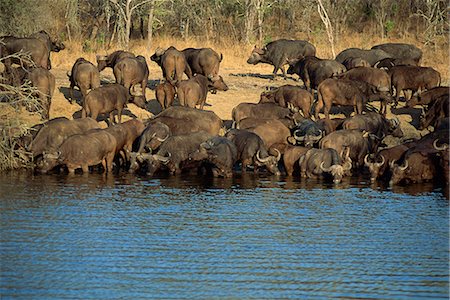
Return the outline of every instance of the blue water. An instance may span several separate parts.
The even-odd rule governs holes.
[[[372,186],[360,179],[348,179],[338,186],[314,181],[300,182],[296,179],[246,176],[229,179],[194,178],[187,176],[160,178],[141,178],[126,174],[106,177],[97,174],[68,176],[64,175],[33,176],[29,174],[0,174],[1,231],[0,246],[1,279],[0,286],[1,299],[141,299],[154,298],[158,299],[181,298],[204,299],[359,298],[405,299],[416,298],[446,299],[449,295],[449,201],[442,196],[442,190],[431,185],[418,185],[388,189]]]

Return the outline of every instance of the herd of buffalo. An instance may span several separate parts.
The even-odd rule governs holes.
[[[34,126],[30,136],[23,137],[20,143],[31,152],[38,172],[61,171],[63,166],[71,173],[80,168],[87,173],[90,167],[102,164],[104,172],[123,169],[152,175],[159,172],[178,174],[182,172],[195,172],[230,178],[236,170],[257,172],[261,169],[276,175],[296,175],[305,178],[323,178],[338,183],[345,176],[370,173],[371,181],[382,180],[395,184],[429,181],[449,183],[449,88],[441,85],[440,73],[430,67],[421,67],[422,50],[411,44],[391,43],[377,45],[368,50],[352,48],[341,51],[334,60],[316,58],[316,47],[307,41],[281,39],[269,43],[263,48],[254,48],[247,62],[251,64],[266,63],[274,66],[273,77],[281,69],[283,77],[287,76],[284,66],[289,65],[287,74],[297,74],[305,85],[284,85],[261,93],[259,103],[241,103],[232,109],[232,122],[225,122],[213,112],[202,110],[209,92],[226,91],[228,87],[218,72],[223,56],[210,48],[188,48],[180,51],[173,47],[165,49],[158,48],[150,59],[161,67],[164,79],[155,89],[155,96],[162,109],[161,113],[144,122],[134,119],[125,122],[121,121],[122,112],[129,101],[146,110],[147,104],[145,94],[149,73],[145,57],[125,51],[117,51],[105,56],[97,55],[97,66],[83,58],[77,59],[68,75],[70,84],[70,102],[74,101],[73,90],[77,86],[81,92],[82,117],[78,119],[55,118]],[[39,90],[39,98],[44,109],[43,117],[47,119],[56,80],[51,73],[50,52],[64,50],[64,44],[52,39],[44,30],[29,37],[21,38],[10,36],[0,38],[0,74],[2,82],[18,86],[27,79]],[[419,106],[423,111],[418,129],[430,129],[430,133],[417,140],[405,138],[398,118],[386,119],[387,106],[397,107],[403,93],[406,108]],[[336,106],[352,106],[356,114],[343,118],[330,116]],[[117,83],[101,84],[99,73],[107,67],[112,68]],[[30,54],[31,62],[18,61],[14,54],[21,51]],[[103,130],[96,119],[101,114],[106,115],[109,126]],[[397,145],[389,147],[382,141],[388,136],[396,137]],[[380,101],[379,110],[372,105],[372,101]],[[176,98],[180,105],[173,105]]]

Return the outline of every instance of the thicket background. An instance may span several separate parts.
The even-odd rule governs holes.
[[[260,45],[278,38],[297,38],[310,39],[318,34],[327,36],[326,29],[318,11],[318,3],[322,2],[331,23],[333,31],[331,36],[337,44],[341,37],[356,34],[365,34],[382,38],[414,39],[426,47],[434,47],[448,45],[448,17],[447,1],[439,0],[281,0],[274,1],[263,0],[1,0],[0,5],[0,35],[9,35],[24,36],[43,29],[65,41],[79,41],[87,52],[99,49],[107,49],[113,44],[128,48],[130,40],[145,40],[148,46],[152,46],[152,37],[173,37],[181,39],[198,39],[217,44],[233,42]]]

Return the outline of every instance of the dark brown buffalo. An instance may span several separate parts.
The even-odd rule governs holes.
[[[296,170],[299,165],[298,164],[299,159],[307,152],[310,148],[299,146],[287,145],[284,150],[283,155],[283,162],[285,169],[286,173],[288,176],[292,176]]]
[[[380,49],[375,49],[367,50],[356,48],[349,48],[344,50],[337,55],[335,59],[339,62],[342,63],[348,58],[360,58],[366,61],[371,65],[369,66],[374,66],[376,62],[380,61],[380,60],[385,58],[392,57],[392,55]]]
[[[55,150],[70,136],[83,133],[91,129],[100,128],[97,122],[91,118],[71,120],[64,118],[58,118],[46,122],[39,130],[30,145],[29,148],[32,154],[35,159],[44,152],[50,152]]]
[[[189,167],[189,154],[194,152],[199,148],[200,144],[213,137],[211,135],[202,131],[180,136],[172,136],[162,143],[157,153],[155,154],[141,153],[140,155],[147,161],[147,174],[152,175],[156,172],[164,167],[164,168],[168,169],[171,174],[180,174],[182,170]],[[136,163],[132,161],[132,165]]]
[[[132,53],[127,51],[119,50],[107,55],[98,55],[96,56],[97,62],[97,67],[99,71],[100,72],[104,70],[107,67],[114,69],[114,67],[121,59],[126,58],[134,57],[136,56]]]
[[[181,105],[193,108],[195,108],[198,104],[200,109],[203,109],[204,104],[205,104],[208,91],[212,89],[217,90],[221,90],[226,91],[228,88],[224,82],[221,76],[210,79],[200,74],[197,74],[191,78],[187,80],[180,81],[177,85],[177,94]]]
[[[221,53],[220,55],[211,48],[187,48],[181,51],[184,55],[192,72],[192,75],[196,74],[200,74],[210,79],[219,75],[219,71],[220,63],[223,59],[223,55]]]
[[[439,86],[441,81],[441,77],[439,72],[430,67],[406,66],[393,66],[389,71],[391,78],[391,82],[396,91],[396,103],[398,103],[399,97],[401,92],[407,90],[411,90],[413,94],[419,90],[428,90],[435,87]]]
[[[383,149],[379,151],[374,155],[366,154],[364,161],[365,164],[369,169],[371,176],[371,181],[373,182],[380,178],[387,179],[391,174],[390,165],[395,161],[399,160],[405,152],[416,144],[415,140],[414,142],[406,143],[389,148]]]
[[[278,120],[273,120],[265,124],[262,124],[252,128],[250,128],[247,130],[256,134],[261,137],[265,144],[268,150],[274,143],[288,143],[288,139],[291,135],[289,128],[284,125],[284,123]]]
[[[372,138],[376,138],[366,132],[362,132],[359,130],[337,130],[324,137],[319,143],[320,149],[330,148],[335,149],[342,158],[344,157],[344,151],[347,146],[349,149],[349,156],[352,161],[355,168],[358,168],[364,165],[364,158],[366,154],[375,152],[377,144]]]
[[[49,63],[49,51],[44,43],[40,40],[36,38],[19,38],[11,36],[7,36],[5,37],[0,37],[0,43],[4,43],[8,53],[13,54],[18,52],[27,53],[31,56],[32,62],[28,62],[25,60],[22,62],[28,67],[41,67],[45,69],[49,70],[51,67]],[[19,61],[14,61],[20,64],[23,63]]]
[[[74,96],[73,95],[73,90],[76,85],[81,91],[83,101],[89,89],[94,89],[100,87],[100,75],[98,69],[90,62],[83,58],[78,58],[74,64],[70,73],[67,73],[70,83],[70,103],[73,103]]]
[[[430,125],[434,127],[438,124],[438,120],[449,117],[449,97],[445,95],[445,96],[442,97],[436,100],[435,101],[429,108],[425,115],[421,116],[420,124],[420,128],[421,130],[425,129]]]
[[[313,98],[312,94],[305,90],[297,86],[288,85],[284,85],[274,90],[261,93],[260,98],[260,103],[272,102],[277,103],[282,107],[290,108],[293,110],[301,110],[304,116],[308,118],[310,117],[310,112],[311,106],[313,102]]]
[[[365,131],[374,134],[381,139],[388,135],[391,135],[399,138],[403,137],[403,133],[400,127],[400,123],[398,118],[388,119],[381,115],[375,112],[367,112],[366,114],[356,115],[344,121],[342,125],[343,129],[357,129],[361,131]]]
[[[84,118],[88,116],[96,120],[99,114],[109,114],[109,124],[115,123],[113,112],[117,110],[118,123],[121,123],[122,112],[128,101],[130,97],[128,90],[120,84],[108,84],[92,90],[87,94],[83,103],[82,116]]]
[[[300,171],[301,177],[306,178],[317,178],[323,176],[327,174],[331,175],[334,183],[340,183],[345,175],[350,171],[352,166],[351,161],[347,157],[343,160],[335,149],[318,149],[312,148],[307,151],[299,160]]]
[[[438,173],[439,159],[437,150],[433,148],[429,149],[413,148],[407,151],[399,161],[399,164],[392,162],[391,165],[392,176],[389,183],[391,186],[403,183],[420,183],[426,181],[432,181],[437,179]]]
[[[342,63],[346,68],[348,70],[359,67],[370,67],[370,64],[365,60],[359,57],[347,57]]]
[[[289,64],[289,61],[298,60],[308,56],[315,56],[316,52],[316,48],[307,41],[301,40],[292,40],[280,39],[269,43],[261,49],[255,46],[250,56],[247,61],[248,64],[268,63],[274,66],[273,74],[275,77],[277,72],[280,68],[285,79],[286,75],[284,68],[284,65]]]
[[[171,106],[172,106],[175,96],[176,92],[174,86],[168,82],[165,82],[158,84],[155,89],[155,96],[160,105],[163,110]]]
[[[435,87],[421,93],[415,96],[411,97],[411,99],[406,102],[406,107],[413,107],[417,105],[429,105],[433,104],[436,100],[442,97],[449,97],[449,87],[447,86],[438,86],[440,87]]]
[[[386,44],[381,44],[373,46],[372,49],[377,49],[382,50],[389,54],[394,58],[402,60],[413,61],[415,65],[419,65],[423,53],[422,50],[411,44],[399,43],[384,43]]]
[[[254,172],[258,172],[258,167],[266,167],[267,170],[273,174],[280,175],[280,172],[278,168],[278,163],[281,158],[281,153],[277,150],[278,156],[272,156],[268,153],[268,149],[262,139],[257,134],[244,130],[233,129],[226,133],[226,137],[234,143],[237,149],[237,160],[242,163],[242,170],[243,174],[247,171],[247,167],[253,166]]]
[[[116,145],[115,154],[118,154],[121,150],[125,158],[125,162],[129,160],[129,154],[132,150],[133,142],[144,132],[145,126],[141,121],[136,119],[132,119],[123,123],[114,125],[109,127],[104,130],[114,136],[116,141]]]
[[[123,85],[132,95],[132,102],[141,108],[146,109],[145,103],[146,103],[145,91],[147,86],[149,71],[145,58],[140,55],[135,57],[126,57],[117,62],[113,68],[114,74],[116,79],[116,83]],[[138,88],[140,85],[140,89]]]
[[[386,71],[380,69],[369,67],[359,67],[347,71],[338,77],[353,80],[363,81],[376,87],[378,92],[391,92],[391,79],[389,75]]]
[[[112,172],[113,162],[116,149],[116,141],[113,135],[112,135],[105,130],[98,129],[100,130],[94,130],[81,134],[74,135],[66,139],[56,151],[45,153],[43,159],[43,166],[40,171],[44,174],[59,165],[66,165],[68,169],[69,173],[73,174],[77,168],[82,168],[84,174],[89,172],[89,166],[94,166],[101,163],[106,172]]]
[[[224,137],[213,137],[202,143],[200,145],[198,149],[192,153],[189,154],[189,161],[203,161],[208,163],[212,165],[212,172],[214,177],[233,177],[233,167],[237,160],[237,149],[234,143],[228,139]]]
[[[145,129],[142,133],[140,137],[138,153],[142,153],[146,151],[151,153],[153,151],[158,149],[161,144],[169,138],[172,134],[171,129],[165,124],[161,122],[158,121],[149,123]]]
[[[347,70],[345,66],[335,60],[321,59],[314,56],[308,56],[295,63],[296,64],[291,64],[287,72],[289,74],[298,74],[304,83],[305,87],[311,91],[313,89],[317,89],[317,86],[325,79],[334,77],[346,71]]]
[[[46,69],[42,68],[33,68],[28,75],[31,81],[32,85],[36,88],[38,92],[37,96],[42,107],[42,119],[49,119],[49,114],[51,103],[52,98],[54,93],[55,85],[55,76]]]
[[[323,128],[316,122],[310,119],[304,119],[296,124],[296,125],[292,130],[292,137],[288,137],[288,141],[292,144],[304,145],[306,147],[311,147],[323,137],[325,132]]]
[[[170,84],[174,86],[181,81],[184,73],[186,74],[188,78],[191,78],[193,74],[184,54],[176,49],[176,48],[172,46],[165,50],[161,48],[157,48],[155,52],[151,57],[151,60],[155,62],[160,66],[162,70],[163,76]]]
[[[220,132],[223,126],[223,122],[214,112],[195,109],[193,108],[177,106],[173,106],[163,111],[152,119],[149,123],[155,122],[159,121],[169,126],[173,135],[178,135],[200,131],[204,131],[209,133],[212,135],[219,135]]]
[[[232,109],[232,117],[235,122],[238,122],[246,118],[276,119],[281,119],[288,118],[294,116],[290,109],[282,107],[274,103],[261,103],[257,104],[253,103],[241,103]]]
[[[317,120],[322,107],[324,110],[325,118],[329,119],[329,113],[332,105],[336,105],[353,106],[356,114],[361,114],[367,102],[367,97],[361,92],[353,81],[345,79],[337,79],[331,78],[323,81],[319,86],[317,90],[318,98],[314,115]]]

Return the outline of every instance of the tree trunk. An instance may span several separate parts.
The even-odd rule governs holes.
[[[150,49],[152,45],[153,27],[154,9],[154,1],[152,1],[148,14],[148,18],[147,35],[147,48]]]
[[[244,42],[246,43],[250,43],[252,36],[253,38],[253,33],[254,21],[256,13],[256,7],[254,1],[255,0],[246,0],[245,3],[245,16],[244,25],[245,23]]]

